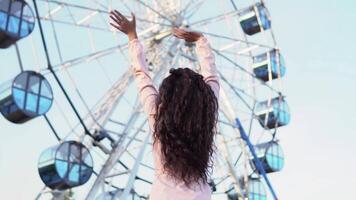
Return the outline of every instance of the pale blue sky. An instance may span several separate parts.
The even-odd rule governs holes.
[[[284,81],[288,92],[288,101],[292,111],[292,123],[284,129],[284,134],[280,136],[286,155],[286,166],[281,175],[274,175],[273,181],[281,198],[290,200],[337,199],[351,198],[354,194],[353,187],[356,183],[353,171],[356,167],[356,162],[353,156],[356,151],[354,143],[356,138],[354,126],[356,118],[353,114],[356,110],[355,102],[356,98],[355,92],[356,83],[355,79],[356,71],[354,61],[356,54],[356,40],[354,36],[356,32],[356,28],[352,25],[356,19],[355,2],[350,0],[336,1],[270,1],[269,6],[274,18],[274,28],[281,46],[288,62],[288,78]]]
[[[285,1],[269,0],[268,6],[272,16],[274,30],[279,45],[282,49],[288,69],[284,84],[288,101],[292,114],[292,120],[290,125],[284,128],[279,137],[283,146],[286,157],[286,166],[282,172],[271,175],[271,179],[278,195],[281,200],[306,200],[323,199],[327,200],[349,198],[354,194],[353,188],[356,183],[356,176],[352,173],[356,166],[356,162],[352,155],[356,152],[356,133],[353,127],[356,122],[356,116],[352,114],[356,109],[355,79],[356,71],[354,61],[356,54],[355,24],[356,16],[356,3],[351,0],[335,0],[331,1],[315,0]],[[54,137],[48,133],[48,128],[42,119],[20,126],[12,125],[0,117],[0,190],[0,195],[6,199],[32,199],[42,186],[37,173],[37,159],[42,150],[56,143]],[[0,69],[0,82],[7,80],[10,76],[15,75],[18,69],[6,69],[4,74]],[[6,51],[0,50],[1,59],[10,54],[15,61],[13,49]],[[6,65],[16,62],[6,60]],[[1,64],[2,69],[8,67]]]

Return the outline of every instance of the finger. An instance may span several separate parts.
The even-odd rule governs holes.
[[[119,20],[123,20],[122,19],[117,13],[119,12],[115,10],[113,11],[112,11],[109,13]]]
[[[175,35],[178,33],[176,28],[173,28],[172,30],[172,34]]]
[[[173,35],[177,37],[182,38],[183,36],[181,33],[176,31],[177,32],[173,32]]]
[[[180,39],[184,39],[182,36],[174,34],[174,36]]]
[[[121,26],[117,24],[113,23],[110,23],[110,25],[120,30],[121,28]]]
[[[184,30],[180,28],[176,28],[176,32],[181,34],[185,32]]]
[[[174,31],[174,35],[181,37],[180,38],[184,37],[184,33],[179,30],[175,30],[177,31]]]
[[[187,32],[183,32],[182,31],[181,36],[185,38],[190,38],[191,37],[190,34],[186,33]]]
[[[190,33],[188,31],[182,28],[179,28],[178,31],[183,34]]]
[[[123,20],[119,18],[114,14],[112,14],[111,16],[110,14],[110,18],[115,22],[119,24],[120,24],[124,21]]]
[[[111,13],[110,13],[116,20],[117,21],[122,21],[123,20],[115,11],[111,11]]]
[[[172,33],[176,35],[177,34],[179,34],[179,32],[175,27],[172,32]]]
[[[183,30],[179,33],[184,37],[190,37],[191,36],[190,32],[188,32],[184,30]]]
[[[173,33],[174,36],[178,38],[181,38],[182,40],[182,36],[176,33]]]
[[[136,18],[134,13],[132,12],[131,11],[132,21],[132,22],[136,22]]]
[[[110,25],[119,30],[122,31],[122,28],[118,25],[116,25],[112,23],[110,23]]]
[[[114,17],[116,16],[110,15],[110,17],[115,23],[119,23],[121,21],[116,18]]]
[[[112,23],[118,26],[122,27],[124,24],[124,22],[116,19],[116,21],[115,18],[112,18],[110,19],[115,21],[110,21]]]
[[[186,38],[180,35],[174,35],[176,38],[186,40]]]
[[[123,20],[128,21],[126,17],[116,10],[115,9],[116,14]]]

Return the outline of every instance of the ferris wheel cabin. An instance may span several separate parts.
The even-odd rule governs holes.
[[[277,97],[272,99],[261,102],[259,102],[256,106],[256,114],[258,118],[258,120],[262,127],[266,129],[272,129],[283,126],[287,125],[290,121],[290,114],[289,107],[284,98],[282,97]]]
[[[283,151],[281,147],[277,142],[273,141],[272,142],[264,143],[255,146],[257,153],[258,158],[261,162],[263,166],[266,173],[270,173],[277,172],[282,170],[284,166],[284,156]],[[255,159],[250,160],[255,167]]]
[[[19,40],[29,35],[33,31],[35,23],[35,19],[34,14],[29,6],[25,1],[21,0],[1,0],[0,3],[0,48],[6,48],[10,46]]]
[[[256,4],[242,11],[240,15],[240,23],[243,30],[247,35],[253,35],[260,32],[264,30],[270,29],[271,25],[270,15],[269,14],[267,9],[263,4],[259,3]]]
[[[16,123],[24,123],[34,118],[44,114],[48,112],[53,102],[53,95],[52,90],[49,83],[45,78],[45,77],[38,73],[33,71],[24,71],[17,76],[14,80],[12,84],[11,90],[11,94],[0,101],[0,111],[5,118],[11,122]]]
[[[68,189],[85,184],[90,178],[93,171],[93,160],[88,149],[82,144],[78,142],[74,141],[67,141],[55,146],[50,148],[46,150],[41,154],[38,165],[38,170],[41,178],[47,187],[54,189],[63,190]]]
[[[243,192],[247,198],[243,198],[243,199],[252,200],[267,200],[267,196],[265,188],[263,184],[258,178],[254,178],[250,177],[248,180],[248,187]],[[229,191],[228,194],[228,200],[239,200],[238,195],[235,190],[231,189],[230,193]],[[241,179],[241,181],[242,185],[245,185],[243,179]]]
[[[256,77],[266,82],[266,81],[270,81],[270,76],[272,81],[272,79],[274,79],[279,78],[284,76],[286,71],[285,63],[284,59],[277,48],[270,51],[257,56],[253,57],[253,71]]]

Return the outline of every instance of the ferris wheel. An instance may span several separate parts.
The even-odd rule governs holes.
[[[38,172],[44,186],[35,199],[85,199],[96,200],[119,199],[148,199],[154,175],[152,152],[152,141],[146,117],[142,112],[128,57],[128,43],[121,34],[109,27],[109,11],[116,9],[130,17],[130,11],[136,14],[139,38],[145,46],[146,56],[154,82],[158,85],[172,67],[188,67],[200,72],[193,44],[177,40],[172,34],[172,27],[184,27],[200,31],[209,39],[214,51],[221,84],[218,130],[214,165],[209,183],[212,189],[212,199],[252,200],[277,199],[277,195],[267,175],[282,170],[284,163],[284,156],[278,137],[279,129],[290,122],[290,112],[284,95],[283,80],[286,68],[281,49],[278,47],[272,27],[272,21],[265,2],[248,0],[235,1],[231,0],[151,0],[74,0],[0,0],[0,53],[14,49],[19,64],[18,75],[1,81],[0,112],[12,124],[30,123],[36,118],[45,118],[38,122],[48,123],[52,134],[58,139],[58,144],[45,147],[38,161]]]

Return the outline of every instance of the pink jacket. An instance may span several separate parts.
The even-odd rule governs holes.
[[[192,188],[187,188],[183,182],[178,182],[170,179],[164,172],[161,160],[160,146],[158,142],[153,148],[153,152],[155,168],[155,177],[150,196],[150,200],[211,200],[211,190],[208,184],[201,185],[197,184]],[[142,45],[137,38],[129,43],[129,51],[132,64],[139,93],[140,100],[143,106],[144,111],[148,116],[149,126],[152,131],[153,129],[155,111],[155,99],[158,95],[158,91],[153,84],[152,80],[148,73],[148,66],[146,62]],[[197,41],[196,51],[201,68],[201,72],[207,84],[209,84],[217,97],[218,97],[220,87],[215,64],[215,58],[208,41],[204,36]]]

